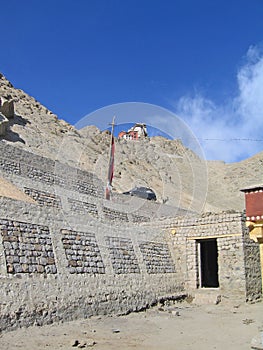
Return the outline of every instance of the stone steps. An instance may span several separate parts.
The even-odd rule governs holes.
[[[221,301],[221,295],[219,289],[215,288],[216,289],[210,288],[206,288],[197,290],[192,294],[193,298],[193,303],[199,305],[213,304],[216,305],[220,303]]]

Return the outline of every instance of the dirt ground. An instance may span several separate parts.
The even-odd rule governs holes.
[[[5,179],[1,177],[0,178],[0,197],[6,197],[31,203],[37,203],[14,185]]]
[[[263,302],[252,304],[232,304],[204,305],[200,306],[184,302],[160,307],[156,307],[144,312],[130,314],[126,316],[94,317],[88,319],[39,327],[22,328],[8,333],[3,333],[0,338],[0,350],[38,350],[43,349],[47,350],[87,348],[97,350],[129,349],[174,350],[216,349],[227,350],[263,349]]]

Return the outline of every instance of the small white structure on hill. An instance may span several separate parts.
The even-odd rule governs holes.
[[[127,131],[122,131],[118,134],[118,138],[121,139],[132,140],[136,140],[144,138],[148,136],[146,124],[142,123],[136,123],[135,125],[126,132]]]

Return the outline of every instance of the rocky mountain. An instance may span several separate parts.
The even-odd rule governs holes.
[[[169,140],[162,137],[155,137],[138,141],[116,141],[115,168],[113,187],[113,193],[126,191],[137,185],[147,186],[152,188],[157,194],[158,201],[188,209],[201,211],[244,210],[244,199],[240,189],[250,185],[262,183],[263,152],[241,162],[228,164],[221,161],[205,161],[199,158],[178,140]],[[23,91],[16,88],[0,73],[0,96],[6,101],[14,101],[14,115],[9,119],[7,128],[2,134],[0,142],[10,143],[14,146],[23,148],[31,152],[87,170],[94,172],[105,181],[107,173],[110,137],[107,132],[102,132],[93,125],[79,130],[59,118],[40,103]]]

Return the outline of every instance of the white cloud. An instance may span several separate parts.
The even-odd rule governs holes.
[[[219,105],[200,94],[197,94],[193,97],[183,96],[176,104],[176,113],[186,121],[195,135],[200,141],[207,159],[222,160],[229,162],[237,161],[248,157],[263,150],[263,142],[247,141],[248,140],[263,140],[263,50],[258,47],[250,47],[246,56],[246,61],[237,74],[238,93],[236,97],[222,105]],[[241,139],[247,139],[243,141],[237,141]]]

